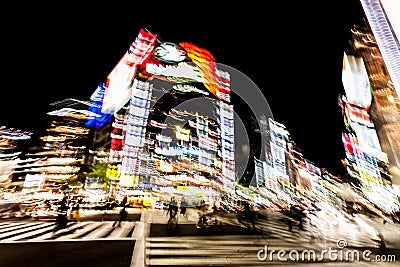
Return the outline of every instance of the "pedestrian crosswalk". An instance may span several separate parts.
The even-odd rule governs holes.
[[[65,228],[55,231],[54,230],[57,224],[55,221],[37,221],[33,222],[19,221],[9,221],[5,222],[0,222],[0,243],[10,242],[27,241],[65,240],[80,240],[103,239],[111,239],[132,238],[135,229],[136,221],[128,221],[122,222],[120,227],[112,227],[113,221],[99,221],[69,222]]]
[[[370,242],[374,234],[370,228],[366,228],[362,220],[350,221],[343,221],[339,224],[331,225],[327,223],[304,221],[303,230],[300,230],[298,222],[288,223],[286,219],[278,214],[266,214],[254,220],[258,231],[246,231],[246,224],[239,222],[236,215],[226,215],[218,217],[222,224],[222,230],[217,231],[212,228],[198,230],[195,225],[197,217],[181,218],[180,222],[181,232],[171,234],[163,231],[167,218],[164,212],[144,212],[139,220],[123,221],[120,227],[113,227],[114,220],[83,220],[76,222],[70,221],[64,229],[53,231],[57,225],[56,221],[10,220],[0,221],[0,243],[63,241],[96,240],[135,240],[135,248],[132,258],[140,265],[132,265],[143,267],[142,262],[146,267],[185,266],[256,266],[293,264],[297,263],[318,266],[323,262],[334,265],[328,254],[321,255],[321,251],[331,248],[338,249],[338,241],[346,242],[346,246],[342,247],[372,248],[377,245]],[[389,247],[398,239],[389,240]],[[307,257],[315,257],[310,259],[303,259],[303,251]],[[364,262],[358,262],[360,266],[369,266]],[[393,232],[399,228],[390,225]],[[388,233],[383,231],[384,236],[389,238]],[[279,251],[286,253],[282,258]]]
[[[309,249],[314,245],[309,242],[309,237],[301,234],[296,231],[290,232],[287,225],[275,219],[271,220],[262,219],[255,222],[258,229],[256,233],[250,231],[249,234],[194,235],[186,236],[174,236],[152,237],[146,238],[146,246],[145,250],[146,258],[146,266],[202,266],[264,266],[266,263],[265,253],[266,254],[265,248],[270,251],[288,250],[295,249]],[[223,223],[222,228],[231,226],[245,228],[246,225],[239,223],[236,216],[222,216],[217,219]],[[269,257],[267,262],[277,261],[277,252]]]
[[[213,266],[217,265],[244,266],[245,261],[247,264],[257,262],[257,251],[263,248],[263,242],[254,236],[186,236],[184,237],[151,237],[146,240],[146,266]]]
[[[377,266],[375,262],[364,261],[362,257],[364,250],[360,250],[341,248],[337,246],[333,247],[329,247],[317,246],[309,242],[303,243],[295,238],[291,240],[285,239],[266,237],[259,235],[213,235],[211,236],[178,236],[150,237],[146,239],[145,246],[145,266],[150,267],[185,266],[231,266],[235,267],[244,266],[264,266],[268,265],[277,266],[284,266],[288,264],[295,265],[303,265],[320,266],[323,264],[335,266],[349,265],[360,266]],[[371,253],[370,258],[373,259],[376,255]],[[395,266],[393,263],[386,266]]]
[[[311,245],[299,243],[297,240],[284,240],[273,238],[267,238],[257,235],[227,235],[225,236],[193,236],[167,237],[151,237],[146,239],[146,266],[208,266],[264,266],[267,264],[278,264],[297,263],[299,262],[312,264],[317,262],[320,264],[329,260],[326,256],[321,253],[321,250],[315,249]]]
[[[246,234],[194,235],[183,236],[179,234],[167,236],[151,236],[146,238],[145,245],[145,261],[147,267],[186,266],[262,266],[269,265],[280,266],[290,264],[294,265],[298,264],[318,266],[322,263],[334,265],[341,261],[346,261],[347,266],[352,263],[358,266],[370,266],[368,262],[352,260],[351,257],[357,255],[361,256],[364,248],[369,248],[375,251],[370,234],[361,234],[359,229],[351,227],[347,224],[339,225],[330,229],[326,227],[320,228],[305,221],[303,225],[303,230],[299,230],[298,222],[293,221],[291,227],[281,217],[272,217],[256,220],[256,225],[259,231]],[[223,227],[230,226],[245,227],[234,217],[226,216],[219,218],[223,223]],[[339,254],[335,256],[335,251],[340,254],[342,258],[338,258]],[[332,249],[333,254],[326,253]],[[345,260],[348,255],[350,260]]]
[[[255,219],[255,225],[259,234],[265,237],[272,238],[276,238],[288,240],[292,240],[295,239],[304,243],[310,241],[310,237],[307,233],[307,231],[298,231],[296,224],[297,223],[293,223],[292,227],[292,231],[289,230],[288,224],[282,221],[280,217],[274,216],[275,217],[270,216],[272,217]],[[222,222],[223,225],[228,225],[240,227],[245,228],[251,225],[250,223],[245,221],[246,222],[241,223],[238,221],[237,216],[222,216],[217,219]]]

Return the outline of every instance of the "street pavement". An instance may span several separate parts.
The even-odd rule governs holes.
[[[298,222],[292,221],[292,232],[286,222],[288,218],[280,213],[268,211],[263,211],[262,215],[256,221],[257,231],[250,231],[243,225],[239,223],[234,215],[226,214],[219,219],[224,222],[221,230],[214,228],[199,230],[194,226],[197,220],[196,211],[192,209],[188,219],[180,217],[179,222],[180,226],[177,231],[172,233],[168,232],[165,224],[168,219],[163,211],[156,211],[151,213],[150,230],[145,242],[145,264],[136,266],[156,266],[160,267],[169,266],[264,266],[301,265],[305,264],[319,266],[323,265],[346,266],[352,264],[356,266],[397,266],[400,259],[400,228],[398,224],[388,223],[383,224],[383,220],[378,217],[369,217],[358,213],[352,218],[342,217],[325,221],[317,218],[312,221],[308,220],[304,221],[304,229],[300,230]],[[302,258],[301,253],[315,253],[315,260],[311,260],[306,257]],[[380,248],[379,235],[384,238],[387,248]],[[278,251],[286,252],[286,257],[279,257]],[[387,262],[378,262],[379,257],[384,258]],[[369,257],[362,257],[363,253]],[[333,251],[329,255],[327,251]]]
[[[318,266],[322,265],[341,266],[352,264],[358,266],[397,266],[400,259],[400,226],[391,222],[384,223],[381,218],[358,214],[354,216],[324,219],[319,215],[304,222],[304,229],[300,230],[297,220],[292,222],[292,232],[286,218],[282,213],[263,210],[255,221],[257,227],[256,231],[250,230],[243,224],[239,223],[235,214],[224,213],[216,219],[223,223],[221,228],[212,226],[206,229],[196,229],[196,223],[199,217],[197,209],[188,209],[186,217],[178,214],[178,228],[175,232],[168,231],[167,225],[168,217],[165,210],[148,210],[129,207],[127,220],[119,227],[112,227],[113,222],[118,219],[118,210],[104,211],[84,211],[78,222],[70,222],[67,228],[53,233],[55,221],[37,221],[30,219],[0,219],[0,266],[22,266],[23,259],[30,262],[30,266],[54,266],[54,262],[60,261],[64,256],[64,252],[75,257],[75,261],[69,258],[67,266],[81,266],[88,265],[89,258],[97,266],[132,266],[136,267],[193,266],[271,266],[308,264]],[[109,246],[107,242],[120,246],[124,253],[122,257],[120,251],[115,252],[114,265],[111,265],[113,255],[104,254],[103,249]],[[345,262],[343,258],[345,253],[352,252],[351,257],[367,251],[372,251],[368,258],[375,261],[351,258]],[[333,249],[342,254],[342,260],[333,257],[321,251]],[[315,253],[316,261],[301,257],[301,252]],[[384,256],[388,262],[376,262],[377,256]],[[82,243],[86,244],[86,254],[75,250],[85,247]],[[380,247],[380,239],[385,241],[386,248]],[[283,258],[279,255],[278,250],[287,253]],[[63,249],[56,251],[55,246]]]
[[[139,209],[129,209],[129,214],[126,220],[122,222],[119,227],[113,227],[114,224],[119,218],[118,210],[104,211],[83,211],[81,217],[76,221],[69,221],[66,227],[59,229],[55,231],[58,224],[55,219],[38,220],[33,218],[10,218],[0,220],[0,243],[13,242],[35,241],[62,240],[82,240],[126,238],[132,238],[137,223],[139,223],[142,211]]]

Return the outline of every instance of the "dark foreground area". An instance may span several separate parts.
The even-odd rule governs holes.
[[[91,241],[84,241],[83,240],[70,242],[66,241],[60,242],[32,242],[8,244],[0,244],[0,267],[51,267],[57,266],[80,267],[84,266],[109,267],[125,267],[130,266],[135,243],[134,240],[121,241],[109,240],[101,241],[97,240]]]
[[[178,228],[174,231],[168,230],[168,226],[165,224],[152,224],[150,231],[150,237],[154,237],[177,236],[175,237],[184,236],[202,236],[225,235],[249,235],[254,234],[258,235],[260,233],[247,230],[247,229],[242,227],[229,225],[223,225],[221,228],[213,227],[212,226],[206,229],[197,229],[195,224],[184,224],[178,225]]]

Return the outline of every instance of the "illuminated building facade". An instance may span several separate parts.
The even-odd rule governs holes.
[[[399,17],[400,3],[386,0],[360,0],[364,13],[364,25],[356,25],[352,32],[351,45],[344,57],[344,79],[344,83],[346,91],[347,105],[354,110],[355,106],[362,109],[362,116],[370,121],[363,128],[363,133],[368,130],[372,135],[377,135],[377,141],[374,136],[374,146],[379,146],[378,151],[371,152],[378,161],[376,174],[389,179],[392,184],[399,185],[400,181],[400,104],[399,100],[400,82],[400,50],[398,37],[400,29]],[[350,83],[356,83],[358,78],[359,84],[351,88]],[[356,68],[362,68],[364,73],[356,72]],[[350,141],[348,136],[344,136],[346,142]],[[349,94],[355,95],[349,100]],[[358,103],[362,100],[366,103]]]
[[[6,136],[14,143],[11,147],[13,154],[7,153],[9,159],[7,161],[4,154],[0,162],[0,183],[5,182],[4,186],[19,186],[23,187],[22,193],[30,193],[42,191],[52,191],[57,192],[63,184],[76,181],[81,170],[82,165],[85,164],[88,139],[89,141],[90,131],[85,125],[85,120],[100,115],[88,110],[88,102],[68,98],[60,101],[49,104],[54,110],[47,113],[49,119],[48,126],[42,134],[30,140],[32,133],[15,130],[0,128],[0,132],[4,146]],[[35,141],[28,145],[26,141]],[[7,172],[8,176],[2,175]],[[16,144],[24,145],[23,147]]]
[[[21,158],[24,146],[27,142],[31,140],[31,132],[24,131],[4,126],[0,126],[0,186],[7,185],[11,182],[14,177],[14,174],[17,174],[19,170],[17,165],[22,162]]]
[[[263,198],[268,199],[271,206],[277,205],[281,208],[287,209],[293,204],[298,197],[311,196],[317,197],[329,203],[339,206],[341,202],[340,195],[341,180],[330,173],[328,170],[319,168],[318,166],[303,156],[303,150],[296,145],[289,132],[283,124],[277,122],[271,118],[265,118],[260,120],[260,131],[263,136],[266,160],[254,158],[255,168],[255,176],[250,186],[254,191],[259,193]]]
[[[345,52],[343,63],[343,73],[342,77],[345,93],[338,99],[341,107],[346,127],[346,132],[342,133],[342,140],[345,145],[346,159],[346,165],[348,173],[362,182],[363,186],[368,187],[372,184],[383,183],[381,172],[379,166],[384,174],[384,168],[388,163],[386,154],[382,151],[374,125],[369,114],[372,98],[371,91],[367,73],[364,62],[361,57],[347,54]]]
[[[119,170],[112,172],[121,187],[134,187],[140,185],[176,186],[191,185],[213,185],[228,188],[235,188],[234,138],[234,123],[233,106],[230,102],[230,74],[220,70],[210,52],[191,43],[181,42],[177,44],[158,40],[156,35],[141,28],[137,37],[123,57],[108,76],[101,111],[114,116],[112,124],[110,150],[108,162],[111,168]],[[194,98],[204,98],[206,103],[198,107],[190,101]]]
[[[286,189],[291,190],[295,183],[290,179],[288,164],[289,160],[288,147],[290,140],[289,133],[284,125],[277,122],[271,118],[265,118],[260,119],[260,130],[263,137],[263,142],[265,142],[264,148],[265,160],[254,158],[255,170],[254,180],[250,183],[265,194],[272,195],[268,193],[270,192],[275,194],[279,194],[286,191]]]
[[[310,161],[304,158],[300,148],[295,145],[291,137],[289,132],[283,124],[277,122],[271,118],[267,118],[260,121],[260,129],[266,143],[265,150],[266,160],[255,159],[255,184],[253,183],[256,187],[265,187],[274,192],[281,190],[289,190],[293,192],[297,189],[313,191],[313,184],[319,184],[318,180],[321,179],[321,170]]]
[[[344,162],[349,175],[359,180],[362,192],[371,203],[388,213],[392,213],[399,209],[398,194],[395,189],[400,183],[400,136],[399,132],[400,112],[399,92],[400,88],[400,48],[398,39],[400,27],[399,20],[399,13],[400,3],[395,1],[377,0],[359,0],[364,12],[364,22],[360,25],[355,25],[353,29],[349,47],[344,54],[343,59],[342,82],[346,94],[339,96],[339,104],[342,109],[346,130],[342,135],[346,156]]]

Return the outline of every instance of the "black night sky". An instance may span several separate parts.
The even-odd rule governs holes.
[[[303,1],[259,2],[253,5],[238,4],[233,6],[217,7],[201,2],[188,6],[184,5],[164,6],[156,3],[131,1],[127,4],[107,2],[84,7],[70,1],[52,6],[42,4],[14,5],[3,10],[2,33],[2,88],[3,94],[0,107],[0,125],[34,131],[45,127],[45,119],[50,103],[67,98],[74,98],[87,101],[99,83],[105,81],[107,76],[135,39],[140,28],[147,28],[150,32],[158,34],[159,40],[173,42],[188,41],[210,51],[218,62],[233,67],[248,76],[262,91],[267,99],[275,119],[286,126],[296,144],[303,149],[304,156],[320,167],[326,167],[334,172],[341,171],[340,160],[344,155],[341,132],[344,127],[337,101],[338,94],[342,92],[341,76],[342,58],[350,33],[351,26],[361,19],[362,12],[357,0],[337,0],[312,3]]]

